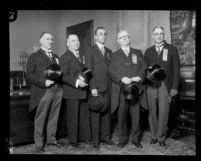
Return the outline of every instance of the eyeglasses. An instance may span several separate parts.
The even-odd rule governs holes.
[[[128,35],[124,36],[122,36],[117,39],[123,39],[130,38],[130,36]]]
[[[164,33],[155,33],[154,36],[164,36]]]

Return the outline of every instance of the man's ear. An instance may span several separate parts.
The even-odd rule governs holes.
[[[97,37],[97,36],[95,35],[94,37],[96,41]]]
[[[117,42],[120,43],[118,38],[117,37]]]
[[[39,40],[42,45],[43,42],[43,38],[39,38],[41,39]]]

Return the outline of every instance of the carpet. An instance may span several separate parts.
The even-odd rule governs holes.
[[[150,133],[148,132],[144,132],[141,143],[142,143],[143,148],[141,149],[136,148],[130,141],[122,148],[118,148],[117,146],[113,145],[109,145],[103,144],[101,143],[99,151],[95,150],[91,145],[84,143],[80,143],[80,147],[79,148],[75,148],[71,147],[68,143],[63,147],[58,148],[53,146],[46,146],[45,149],[45,153],[42,154],[61,154],[82,155],[186,155],[190,156],[195,155],[195,146],[193,147],[189,147],[184,143],[178,140],[173,139],[171,138],[167,138],[166,142],[167,146],[166,147],[162,147],[158,145],[158,143],[154,145],[150,144]],[[18,146],[13,148],[12,154],[36,154],[35,149],[35,145],[33,144],[28,144],[30,145]],[[118,143],[118,137],[117,132],[115,132],[112,137],[112,141],[114,141],[117,145]],[[60,141],[65,141],[68,139],[66,138],[61,138]]]

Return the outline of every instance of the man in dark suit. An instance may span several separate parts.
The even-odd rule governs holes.
[[[164,41],[164,28],[162,27],[154,27],[152,35],[152,37],[154,41],[154,45],[146,50],[145,52],[144,59],[148,66],[152,66],[156,64],[159,64],[164,70],[166,75],[166,79],[159,84],[158,83],[150,82],[147,85],[147,92],[149,108],[149,121],[151,132],[151,144],[155,144],[155,143],[159,142],[159,145],[163,146],[167,145],[165,143],[165,138],[167,131],[167,127],[171,97],[173,97],[178,94],[177,93],[179,78],[179,66],[180,64],[179,59],[178,52],[175,46],[169,44]],[[157,115],[157,107],[158,109],[158,118]]]
[[[108,48],[104,46],[106,41],[107,35],[107,33],[103,27],[98,27],[95,31],[95,36],[96,44],[95,44],[90,48],[86,54],[85,58],[86,66],[92,71],[93,77],[90,82],[90,94],[94,97],[98,96],[99,95],[104,96],[107,101],[107,106],[108,106],[107,110],[102,113],[98,113],[96,112],[90,111],[92,130],[92,137],[93,147],[97,149],[99,149],[99,142],[103,142],[109,145],[114,145],[114,144],[110,139],[110,104],[111,98],[110,100],[111,94],[111,81],[108,74],[108,68],[110,57],[112,51]],[[100,137],[99,135],[100,132]]]
[[[88,84],[87,84],[86,80],[82,74],[82,70],[85,66],[83,63],[83,53],[80,53],[79,50],[80,44],[78,36],[74,34],[70,34],[67,38],[67,45],[68,49],[67,50],[60,58],[60,65],[63,72],[63,77],[62,79],[64,83],[63,86],[63,97],[66,101],[67,113],[67,127],[69,143],[74,147],[78,147],[79,140],[80,141],[89,142],[91,138],[90,134],[89,113],[89,108],[88,108],[86,99],[87,97],[87,88]]]
[[[139,125],[140,108],[139,101],[135,103],[131,101],[127,101],[124,96],[123,92],[121,87],[123,83],[125,85],[129,84],[134,81],[137,82],[143,82],[144,78],[145,78],[144,71],[146,69],[146,65],[144,61],[142,53],[140,50],[131,48],[130,45],[130,37],[127,31],[120,31],[118,34],[118,38],[117,40],[120,45],[121,48],[112,54],[109,67],[109,73],[112,80],[112,92],[111,103],[112,113],[116,111],[117,108],[118,110],[118,122],[119,138],[119,142],[118,146],[122,148],[127,142],[128,141],[127,130],[128,110],[131,116],[132,139],[132,143],[138,148],[142,148],[139,137],[140,132]],[[141,102],[145,102],[144,100]]]
[[[55,63],[59,64],[59,60],[58,56],[51,51],[52,44],[53,42],[53,38],[52,34],[48,32],[44,32],[40,37],[41,48],[36,52],[30,55],[28,59],[27,66],[27,70],[26,74],[27,78],[31,83],[31,88],[30,107],[30,111],[34,110],[36,107],[36,111],[34,123],[34,139],[36,147],[37,152],[44,152],[44,134],[46,128],[47,138],[47,145],[53,145],[57,146],[60,145],[55,138],[57,127],[58,118],[60,109],[62,96],[63,92],[60,84],[56,83],[56,82],[51,80],[46,77],[45,72],[46,69],[50,64]]]

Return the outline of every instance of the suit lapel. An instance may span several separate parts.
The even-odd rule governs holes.
[[[73,60],[79,64],[81,67],[83,65],[73,53],[69,50],[68,51],[68,52],[71,56]],[[81,61],[83,61],[81,56],[80,54]]]
[[[44,50],[40,49],[39,50],[38,52],[42,54],[40,55],[43,57],[43,61],[44,59],[47,63],[48,61],[48,64],[52,63],[50,59],[47,55]]]
[[[100,59],[104,60],[104,57],[101,51],[97,45],[96,43],[94,49],[95,49],[95,53]]]

